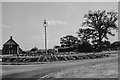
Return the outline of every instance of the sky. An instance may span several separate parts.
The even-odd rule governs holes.
[[[55,44],[56,45],[60,45],[60,38],[67,35],[72,35],[77,37],[77,36],[76,32],[82,27],[81,24],[84,20],[83,15],[84,17],[84,14],[88,13],[88,10],[102,10],[111,11],[113,10],[118,12],[118,3],[116,2],[2,2],[2,30],[0,30],[2,33],[2,44],[6,42],[12,34],[14,40],[18,43],[23,50],[31,49],[32,48],[36,46],[37,47],[40,49],[43,49],[44,47],[44,30],[43,23],[44,19],[47,19],[48,23],[47,30],[47,44],[48,48],[53,48]],[[113,37],[109,37],[111,42],[117,41],[118,39],[118,33],[114,32],[117,35]],[[2,48],[2,45],[0,45],[0,48]]]

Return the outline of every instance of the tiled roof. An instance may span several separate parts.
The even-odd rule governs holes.
[[[17,45],[18,47],[18,44],[12,39],[12,35],[9,40],[5,43],[2,45]]]

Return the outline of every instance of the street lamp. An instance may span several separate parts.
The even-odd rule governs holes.
[[[48,27],[48,23],[45,18],[43,25],[43,26],[45,29],[45,52],[47,55],[47,39],[46,30],[47,25]]]

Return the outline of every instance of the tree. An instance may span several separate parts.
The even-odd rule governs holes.
[[[61,47],[59,45],[55,45],[53,48],[53,49],[57,49]]]
[[[109,50],[111,46],[111,43],[110,42],[105,40],[105,41],[102,42],[102,50]]]
[[[112,46],[116,47],[120,47],[120,41],[116,41],[112,43]]]
[[[78,38],[71,35],[67,35],[67,36],[60,38],[60,41],[61,47],[74,47],[72,46],[78,42]]]
[[[77,31],[78,35],[78,38],[79,36],[82,42],[87,41],[92,37],[94,36],[92,35],[96,35],[92,32],[96,31],[88,28],[84,29],[82,29],[80,28],[78,32]]]
[[[31,51],[38,51],[38,49],[39,48],[35,47],[30,50]]]
[[[78,45],[78,52],[92,52],[93,50],[92,45],[88,42],[90,41],[83,41],[82,43]]]
[[[101,46],[102,48],[102,40],[104,39],[108,39],[108,34],[112,36],[116,35],[112,33],[111,30],[114,29],[118,29],[117,24],[116,26],[117,16],[117,12],[112,11],[108,12],[104,11],[106,10],[102,11],[98,10],[99,11],[89,11],[87,15],[86,13],[84,16],[85,20],[82,24],[82,26],[88,27],[90,28],[84,29],[79,29],[78,33],[77,31],[79,37],[80,37],[85,40],[87,39],[89,39],[87,40],[92,39],[93,44],[97,43],[97,46],[99,50],[97,51],[101,51],[102,50]]]
[[[116,50],[120,50],[120,41],[116,41],[111,44],[111,48],[114,48]]]

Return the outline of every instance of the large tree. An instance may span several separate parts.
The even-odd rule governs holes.
[[[111,45],[110,41],[106,41],[106,40],[102,42],[102,50],[110,50]]]
[[[93,51],[93,47],[92,46],[89,42],[90,41],[82,41],[81,44],[78,44],[78,52],[92,52]]]
[[[70,35],[66,35],[65,37],[60,38],[60,41],[61,47],[73,47],[77,42],[78,44],[78,38],[74,36]]]
[[[104,11],[106,10],[102,11],[98,10],[99,11],[88,11],[88,13],[84,15],[85,20],[82,24],[82,26],[89,27],[86,29],[82,29],[80,28],[78,32],[77,31],[79,37],[80,37],[85,40],[92,39],[92,41],[94,44],[97,43],[97,46],[100,52],[102,50],[101,46],[102,48],[102,40],[104,39],[108,39],[108,34],[113,36],[116,34],[113,34],[111,30],[113,29],[117,29],[116,20],[117,22],[117,12],[112,11],[108,12]]]

